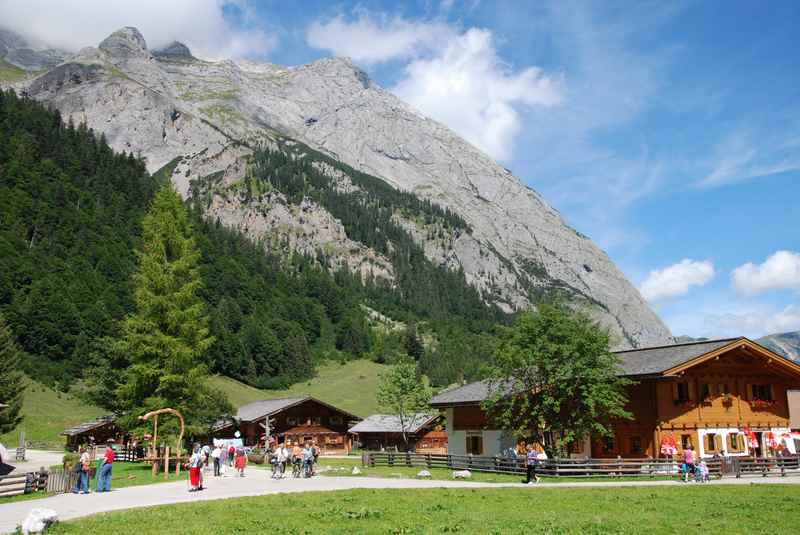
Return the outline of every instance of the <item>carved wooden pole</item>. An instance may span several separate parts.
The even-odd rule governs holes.
[[[166,413],[176,415],[180,422],[180,433],[177,442],[175,451],[176,453],[176,475],[180,474],[180,449],[185,428],[183,415],[178,411],[171,408],[165,408],[160,410],[152,411],[138,418],[141,420],[147,420],[154,417],[154,444],[157,437],[157,425],[158,415]],[[153,470],[153,475],[157,475],[157,467],[158,463],[156,458]],[[165,466],[168,466],[168,448],[165,452]]]

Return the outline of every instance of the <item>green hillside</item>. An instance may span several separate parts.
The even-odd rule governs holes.
[[[74,425],[91,420],[108,412],[100,408],[87,404],[68,394],[55,391],[48,387],[29,379],[25,392],[22,412],[24,417],[23,421],[15,431],[0,436],[0,442],[9,447],[17,447],[19,431],[25,431],[27,441],[34,442],[36,447],[45,447],[62,448],[65,440],[58,435],[65,429]]]
[[[235,407],[263,399],[308,395],[329,403],[362,417],[378,412],[376,394],[379,374],[385,369],[385,365],[378,364],[367,360],[355,360],[342,364],[329,362],[319,366],[313,379],[294,384],[287,390],[261,390],[224,376],[216,376],[211,379],[212,384],[224,392]]]

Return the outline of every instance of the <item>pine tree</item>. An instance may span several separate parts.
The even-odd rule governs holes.
[[[416,361],[419,361],[423,357],[425,352],[423,344],[418,335],[417,326],[415,322],[409,322],[409,323],[406,329],[405,346],[407,354]]]
[[[14,338],[13,334],[2,316],[0,314],[0,405],[8,405],[4,408],[0,408],[0,435],[12,431],[22,420],[21,410],[24,386],[24,378],[20,371],[22,353]]]
[[[134,277],[136,312],[125,319],[122,328],[122,338],[115,344],[114,353],[127,355],[129,364],[116,391],[119,407],[126,412],[127,427],[134,427],[138,416],[150,410],[171,406],[183,412],[191,433],[201,431],[215,419],[231,409],[224,403],[219,402],[220,396],[206,387],[207,371],[204,361],[214,338],[210,336],[204,301],[197,295],[202,285],[198,264],[200,256],[186,210],[180,198],[168,183],[156,193],[151,209],[142,222],[142,245],[138,255],[139,265]],[[215,410],[213,404],[221,405]]]

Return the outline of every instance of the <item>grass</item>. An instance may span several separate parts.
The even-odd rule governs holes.
[[[212,385],[223,391],[234,406],[238,407],[257,400],[308,395],[362,417],[366,417],[379,411],[376,396],[379,375],[386,367],[368,360],[354,360],[343,364],[328,362],[319,366],[315,377],[311,380],[295,384],[286,390],[260,390],[226,377],[216,376],[211,379]]]
[[[405,466],[385,466],[363,467],[360,458],[342,459],[332,459],[320,458],[320,475],[335,477],[353,476],[352,471],[353,467],[357,466],[361,473],[355,476],[360,477],[393,478],[414,478],[422,470],[428,470],[431,474],[430,480],[452,480],[452,469],[442,468],[434,468],[428,469],[422,466],[409,467]],[[677,480],[677,476],[664,476],[642,477],[635,476],[611,477],[596,476],[590,477],[553,477],[541,476],[541,483],[563,483],[613,481],[636,481]],[[525,474],[503,474],[473,471],[469,481],[491,483],[520,483]]]
[[[24,421],[13,431],[0,436],[0,442],[11,448],[17,448],[19,432],[25,431],[26,441],[33,442],[35,447],[41,448],[64,449],[64,438],[59,436],[61,432],[70,427],[93,419],[106,413],[103,409],[90,405],[68,394],[58,392],[33,380],[28,379],[24,396],[22,412]]]
[[[7,82],[15,82],[24,79],[27,75],[26,71],[0,58],[0,81]]]
[[[459,489],[385,490],[363,489],[348,491],[275,495],[166,506],[105,514],[56,525],[48,534],[108,533],[144,535],[162,533],[200,534],[269,532],[279,534],[330,534],[470,533],[493,534],[538,533],[650,533],[654,534],[727,533],[795,533],[800,517],[800,487],[786,485],[760,486],[746,487],[695,486],[691,487],[586,489],[549,489],[543,492],[524,489]]]

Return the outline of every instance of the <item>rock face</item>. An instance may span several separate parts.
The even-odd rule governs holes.
[[[35,71],[55,67],[71,55],[65,51],[34,44],[12,31],[0,28],[0,57],[9,63],[30,71]]]
[[[175,185],[186,196],[194,180],[219,171],[231,182],[245,174],[247,150],[234,142],[274,147],[279,140],[294,139],[353,168],[449,209],[463,217],[473,231],[430,238],[431,232],[413,221],[398,221],[423,247],[427,256],[438,264],[463,270],[468,281],[480,290],[486,299],[509,311],[524,309],[544,296],[557,292],[589,310],[615,333],[618,347],[640,347],[671,342],[670,332],[607,256],[586,237],[573,230],[537,193],[520,182],[516,177],[443,125],[425,117],[375,83],[347,59],[326,59],[295,67],[243,61],[206,62],[192,57],[187,47],[177,42],[151,54],[142,36],[135,28],[123,28],[105,39],[98,48],[85,48],[76,57],[36,78],[25,87],[31,96],[56,106],[62,114],[104,133],[113,148],[141,154],[153,172],[181,156],[181,167],[172,174]],[[218,199],[211,204],[211,215],[224,214],[229,226],[262,232],[279,220],[296,229],[300,222],[283,213],[227,204]],[[329,231],[317,233],[317,237],[351,249],[346,237]],[[320,207],[313,208],[317,223],[332,224]],[[348,188],[346,176],[337,187]],[[348,266],[361,261],[346,259]]]
[[[757,340],[758,343],[792,360],[800,360],[800,331],[769,335]]]

